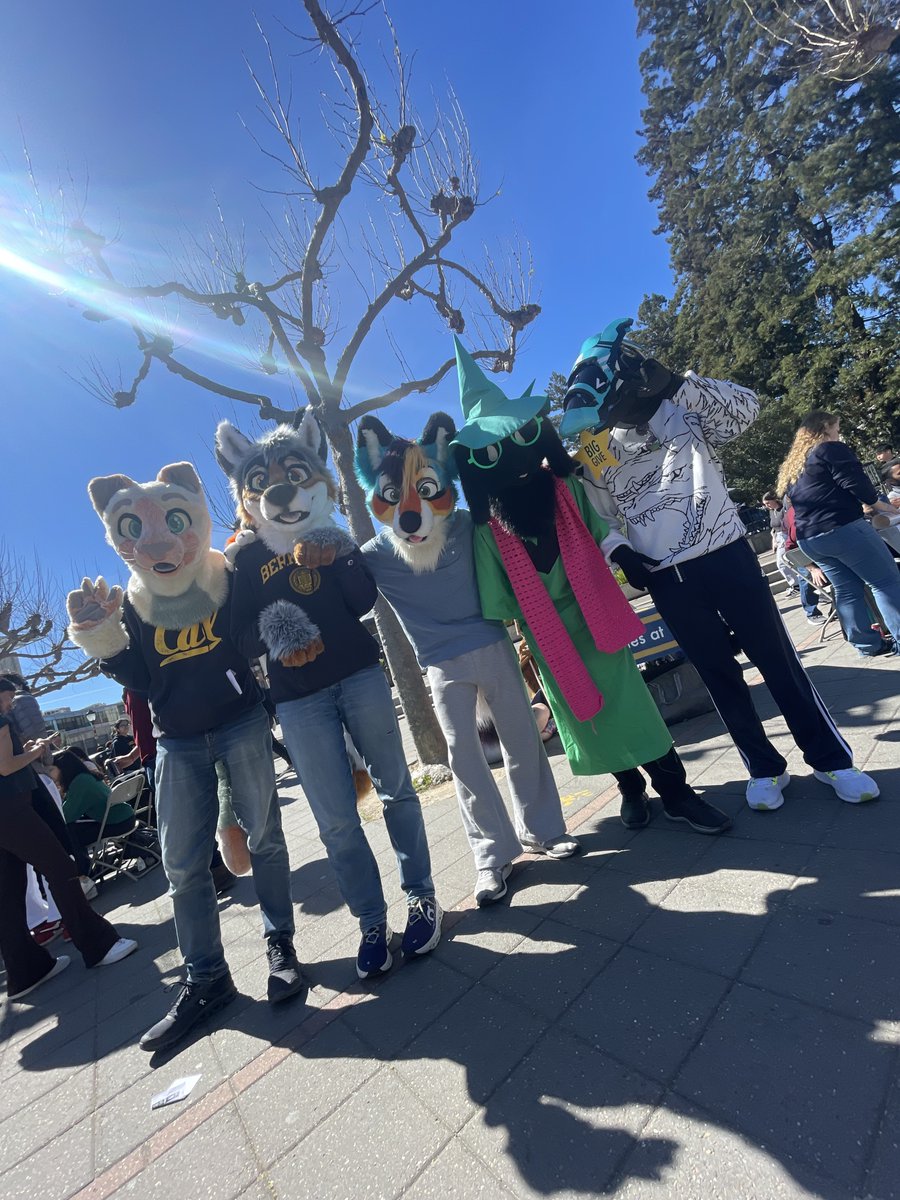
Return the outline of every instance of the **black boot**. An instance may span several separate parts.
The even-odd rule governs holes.
[[[303,993],[304,1000],[308,991],[308,984],[303,975],[301,967],[294,951],[292,940],[288,935],[274,935],[269,940],[267,951],[269,970],[267,994],[270,1003],[279,1003],[291,997]]]
[[[169,1012],[143,1035],[140,1041],[140,1048],[151,1052],[169,1048],[185,1038],[193,1027],[213,1013],[226,1005],[236,997],[237,991],[229,973],[211,981],[203,982],[189,981],[184,985]]]
[[[673,746],[665,756],[642,765],[662,801],[666,818],[675,821],[684,821],[697,831],[706,834],[716,834],[724,832],[732,826],[732,820],[724,813],[699,797],[688,784],[683,764]]]
[[[620,818],[625,828],[634,829],[645,827],[650,822],[650,808],[643,775],[636,767],[622,771],[613,773],[622,796],[620,811]]]

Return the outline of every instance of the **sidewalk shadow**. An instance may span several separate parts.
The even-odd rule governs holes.
[[[393,1065],[401,1080],[517,1193],[522,1182],[536,1194],[613,1194],[629,1180],[664,1180],[678,1153],[726,1153],[740,1142],[778,1164],[801,1186],[826,1200],[846,1200],[847,1194],[888,1194],[867,1177],[900,1040],[900,855],[724,838],[698,852],[696,835],[639,833],[615,862],[586,873],[592,858],[532,864],[515,878],[514,906],[497,905],[465,915],[428,962],[416,962],[389,976],[338,1020],[354,1037],[319,1036],[294,1048],[304,1058],[374,1058]],[[608,819],[581,839],[587,852],[618,847],[621,836]],[[587,884],[569,900],[528,903],[528,893],[562,882]],[[708,1148],[678,1140],[692,1118],[703,1126]],[[487,941],[514,940],[505,954],[467,940],[484,934]],[[752,871],[772,877],[744,894],[743,876]],[[654,1108],[683,1119],[680,1125],[656,1118],[643,1128]],[[685,892],[663,905],[666,886]],[[686,859],[674,872],[669,868],[681,852]]]

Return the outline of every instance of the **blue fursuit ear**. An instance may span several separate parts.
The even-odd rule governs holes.
[[[376,485],[380,466],[387,450],[395,438],[380,421],[369,415],[362,417],[358,428],[354,464],[356,476],[367,497],[370,498]]]

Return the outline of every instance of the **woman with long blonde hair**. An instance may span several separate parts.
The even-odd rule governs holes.
[[[802,420],[778,476],[777,491],[790,497],[795,513],[798,546],[821,567],[833,585],[837,610],[848,640],[864,658],[900,651],[900,574],[882,538],[864,518],[864,509],[878,507],[878,495],[855,454],[840,439],[840,418],[824,410],[813,410]],[[865,585],[869,586],[893,642],[886,642],[872,626],[872,619],[865,595]]]

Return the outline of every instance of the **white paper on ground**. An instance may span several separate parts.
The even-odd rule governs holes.
[[[199,1080],[201,1076],[198,1074],[177,1079],[169,1087],[152,1098],[151,1103],[151,1110],[175,1103],[187,1098]]]

